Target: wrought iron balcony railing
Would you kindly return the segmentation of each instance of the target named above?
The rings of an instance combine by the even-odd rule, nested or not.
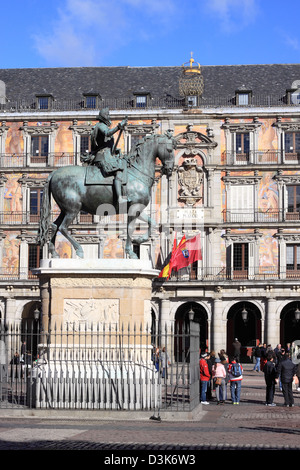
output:
[[[43,156],[39,155],[34,155],[30,154],[22,153],[0,154],[0,168],[24,168],[30,166],[38,166],[51,167],[58,167],[76,164],[77,159],[75,154],[64,152],[56,153],[49,153]]]
[[[287,210],[273,209],[260,210],[242,209],[233,209],[231,210],[223,210],[223,219],[224,223],[256,223],[289,222],[295,221],[299,222],[300,218],[300,212],[291,212]]]
[[[244,107],[248,108],[259,107],[280,107],[284,106],[295,107],[299,107],[299,103],[291,103],[288,99],[286,95],[258,95],[252,96],[251,103],[244,105],[238,105],[235,97],[231,96],[213,96],[209,97],[203,96],[196,101],[190,102],[188,98],[173,97],[166,94],[162,97],[154,97],[146,101],[142,107],[131,97],[119,98],[101,99],[98,104],[97,109],[101,108],[108,107],[112,110],[147,109],[162,109],[203,108],[226,107]],[[0,104],[0,112],[10,113],[19,112],[28,113],[37,112],[41,113],[69,111],[93,111],[93,108],[87,108],[84,100],[61,100],[49,101],[49,105],[42,109],[38,105],[35,99],[31,100],[22,100],[10,101],[4,104]]]
[[[241,269],[223,266],[224,267],[207,267],[187,269],[183,269],[171,274],[170,281],[180,282],[191,281],[225,282],[228,281],[250,281],[283,280],[300,280],[300,270],[283,269],[276,266],[267,266],[269,267],[262,266],[245,268]]]
[[[38,224],[40,219],[40,213],[32,213],[29,211],[25,212],[15,211],[7,211],[5,212],[0,212],[0,225],[17,225]],[[89,224],[93,223],[94,219],[93,215],[86,213],[80,213],[75,220],[74,223]],[[58,216],[60,212],[51,212],[51,220],[55,220]]]
[[[243,269],[239,269],[227,267],[204,267],[196,269],[182,269],[177,272],[173,272],[168,282],[191,282],[196,281],[207,282],[216,284],[228,281],[229,282],[251,281],[255,282],[260,281],[282,281],[286,280],[290,282],[293,280],[300,281],[300,269],[286,269],[275,266],[270,266],[268,267],[262,266]],[[0,281],[26,279],[36,279],[36,275],[32,273],[31,268],[25,267],[16,267],[12,268],[2,267],[0,270]],[[155,282],[159,283],[164,282],[161,278],[157,278]]]
[[[292,153],[281,150],[265,149],[267,150],[256,150],[245,152],[225,151],[223,155],[224,156],[223,161],[230,165],[247,165],[251,164],[262,165],[270,165],[287,163],[294,164],[298,164],[300,161],[300,152],[294,152]]]

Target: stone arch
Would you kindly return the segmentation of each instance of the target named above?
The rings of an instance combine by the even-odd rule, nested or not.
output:
[[[289,300],[291,301],[286,301],[283,307],[280,312],[280,342],[283,347],[287,347],[287,343],[292,343],[293,341],[300,340],[300,320],[296,320],[295,312],[297,309],[300,310],[300,301],[294,300]]]
[[[190,325],[189,313],[192,307],[194,314],[194,321],[200,324],[200,350],[206,350],[208,346],[208,311],[206,307],[201,303],[195,300],[185,300],[177,307],[174,318],[174,326],[175,338],[178,334],[178,342],[174,346],[174,351],[177,352],[180,348],[179,354],[181,354],[182,350],[187,349],[181,344],[184,340],[184,336],[188,337],[189,333]]]
[[[233,352],[233,348],[232,345],[234,338],[239,338],[238,339],[242,346],[241,355],[242,360],[250,362],[252,357],[252,349],[262,340],[262,310],[258,302],[254,301],[250,298],[245,300],[240,300],[233,302],[229,309],[227,311],[227,351],[230,356]],[[247,317],[243,320],[243,311],[247,312]]]

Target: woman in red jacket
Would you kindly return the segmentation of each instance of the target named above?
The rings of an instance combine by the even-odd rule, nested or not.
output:
[[[201,356],[199,363],[200,369],[200,387],[201,389],[200,394],[200,398],[201,404],[209,404],[209,403],[206,398],[207,391],[209,380],[210,382],[211,377],[208,366],[207,361],[208,357],[210,356],[206,353],[202,353]]]

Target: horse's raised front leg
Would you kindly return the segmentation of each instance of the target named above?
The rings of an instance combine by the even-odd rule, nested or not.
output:
[[[151,229],[157,225],[154,220],[146,214],[142,212],[145,206],[141,206],[140,211],[136,207],[134,215],[133,211],[129,211],[128,217],[127,228],[127,237],[126,242],[125,253],[129,258],[133,259],[137,259],[138,257],[132,249],[132,243],[140,244],[148,240],[149,240]],[[141,236],[137,237],[133,237],[134,228],[134,224],[136,219],[140,219],[148,224],[148,228],[146,232]]]
[[[141,213],[137,218],[147,223],[148,227],[148,228],[144,234],[138,237],[134,238],[132,236],[132,242],[138,244],[140,244],[149,240],[151,232],[156,226],[156,224],[154,220],[151,217],[144,213]]]

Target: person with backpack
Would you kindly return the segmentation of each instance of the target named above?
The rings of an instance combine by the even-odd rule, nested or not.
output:
[[[241,364],[234,359],[236,358],[232,358],[230,363],[228,367],[230,386],[231,400],[234,405],[239,404],[240,401],[241,385],[243,377],[242,372],[243,374],[243,369]]]

